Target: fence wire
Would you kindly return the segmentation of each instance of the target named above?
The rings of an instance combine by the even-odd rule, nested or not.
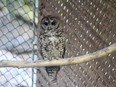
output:
[[[96,51],[112,44],[116,41],[116,5],[116,1],[114,0],[0,0],[0,60],[6,60],[25,61],[29,61],[38,60],[36,59],[41,57],[37,57],[38,53],[38,43],[37,43],[39,36],[39,27],[38,19],[41,20],[41,18],[47,15],[52,15],[59,16],[61,20],[62,25],[62,29],[65,31],[66,45],[66,49],[65,56],[66,58],[73,57],[90,53]],[[116,85],[116,66],[115,68],[116,62],[116,53],[112,53],[107,56],[103,59],[94,60],[92,61],[81,64],[68,66],[63,66],[58,74],[58,82],[55,84],[49,81],[49,77],[46,73],[44,68],[38,68],[37,71],[33,68],[24,68],[20,69],[14,68],[10,68],[6,67],[0,68],[0,87],[115,87]],[[40,6],[38,8],[38,5],[42,5]]]
[[[37,0],[0,0],[0,60],[8,60],[25,61],[32,61],[36,59],[36,57],[35,53],[37,49],[36,46],[36,39],[35,32],[37,21]],[[13,68],[0,68],[0,87],[36,87],[36,70],[34,69],[28,68],[30,69],[25,68],[21,69]]]
[[[61,28],[64,31],[66,40],[66,47],[65,58],[74,57],[90,53],[106,47],[116,42],[116,15],[116,1],[114,0],[41,0],[40,7],[40,18],[41,18],[47,15],[54,15],[60,17],[61,21],[60,22],[62,26]],[[43,69],[39,72],[38,73],[38,77],[37,83],[38,87],[115,87],[116,83],[116,78],[115,80],[116,73],[116,69],[115,64],[116,66],[116,61],[115,56],[116,58],[116,53],[112,53],[102,59],[95,60],[81,64],[61,67],[62,68],[58,74],[58,83],[56,84],[52,84],[54,83],[50,82],[46,74]]]

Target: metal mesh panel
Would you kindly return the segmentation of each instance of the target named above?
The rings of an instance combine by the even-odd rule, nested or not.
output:
[[[40,15],[39,19],[40,19],[46,15],[53,15],[61,17],[63,28],[61,28],[65,31],[66,41],[66,53],[65,57],[73,57],[90,53],[98,50],[108,46],[115,42],[116,42],[116,19],[116,1],[114,0],[41,0],[40,7]],[[115,87],[116,85],[116,66],[115,68],[116,63],[115,59],[116,53],[111,53],[113,54],[110,54],[106,57],[102,59],[95,60],[85,63],[76,65],[66,66],[62,67],[62,68],[59,73],[58,78],[58,83],[54,84],[48,80],[48,77],[42,67],[38,73],[38,78],[40,78],[37,82],[38,87]]]
[[[90,53],[98,50],[108,46],[115,42],[116,42],[116,6],[116,1],[114,0],[38,0],[40,5],[40,9],[38,9],[40,12],[39,20],[46,15],[52,15],[59,16],[61,20],[62,28],[65,33],[66,41],[66,51],[65,58],[69,57],[73,57]],[[13,68],[0,68],[0,87],[115,87],[116,85],[116,57],[116,53],[112,53],[102,59],[95,60],[88,62],[76,65],[67,66],[63,66],[58,74],[58,83],[54,84],[50,82],[48,77],[43,67],[38,69],[37,72],[37,80],[36,82],[35,70],[25,68],[21,69]],[[35,37],[33,37],[33,32],[34,34],[33,28],[38,26],[37,25],[33,25],[33,9],[34,11],[33,6],[36,0],[0,0],[0,60],[5,60],[28,61],[32,61],[32,55],[37,49],[32,49],[37,47],[33,47],[33,46],[36,42],[32,43],[33,40],[34,42]],[[37,23],[37,18],[36,18],[34,23],[38,24]],[[38,34],[40,29],[38,29],[37,28]]]
[[[0,0],[0,60],[7,60],[24,61],[32,61],[32,43],[33,33],[32,28],[33,28],[32,24],[33,10],[32,12],[33,6],[32,1],[30,0],[19,0],[21,1],[15,0]],[[33,77],[31,76],[33,76],[35,72],[33,72],[31,68],[25,68],[21,69],[13,68],[0,68],[0,87],[32,87],[32,84],[35,84],[32,81]],[[35,77],[35,80],[33,80],[34,82],[36,79]]]

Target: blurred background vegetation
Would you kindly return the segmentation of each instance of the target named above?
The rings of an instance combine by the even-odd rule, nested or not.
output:
[[[1,0],[0,3],[0,11],[3,12],[7,10],[9,11],[10,15],[12,18],[15,17],[20,18],[26,21],[31,22],[32,22],[33,18],[33,6],[34,0]],[[39,0],[35,0],[36,6],[35,8],[36,12],[35,11],[36,15],[37,16],[38,1]],[[37,18],[36,19],[36,24],[37,22]]]

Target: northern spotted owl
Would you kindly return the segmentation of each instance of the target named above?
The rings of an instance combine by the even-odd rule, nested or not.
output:
[[[46,59],[50,61],[56,59],[56,60],[60,58],[64,58],[65,45],[63,33],[62,31],[59,31],[60,21],[58,17],[54,17],[54,16],[49,15],[44,17],[43,17],[40,23],[41,29],[42,29],[42,33],[40,35],[40,53],[43,59],[46,60]],[[51,80],[55,82],[56,80],[57,82],[57,73],[59,72],[60,68],[60,66],[51,66],[49,67],[45,67],[45,69],[48,75],[51,79]]]

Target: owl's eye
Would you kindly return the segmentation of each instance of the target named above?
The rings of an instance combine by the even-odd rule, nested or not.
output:
[[[50,24],[55,25],[56,25],[56,21],[54,21]]]
[[[48,22],[44,22],[44,23],[47,27],[48,23]]]

